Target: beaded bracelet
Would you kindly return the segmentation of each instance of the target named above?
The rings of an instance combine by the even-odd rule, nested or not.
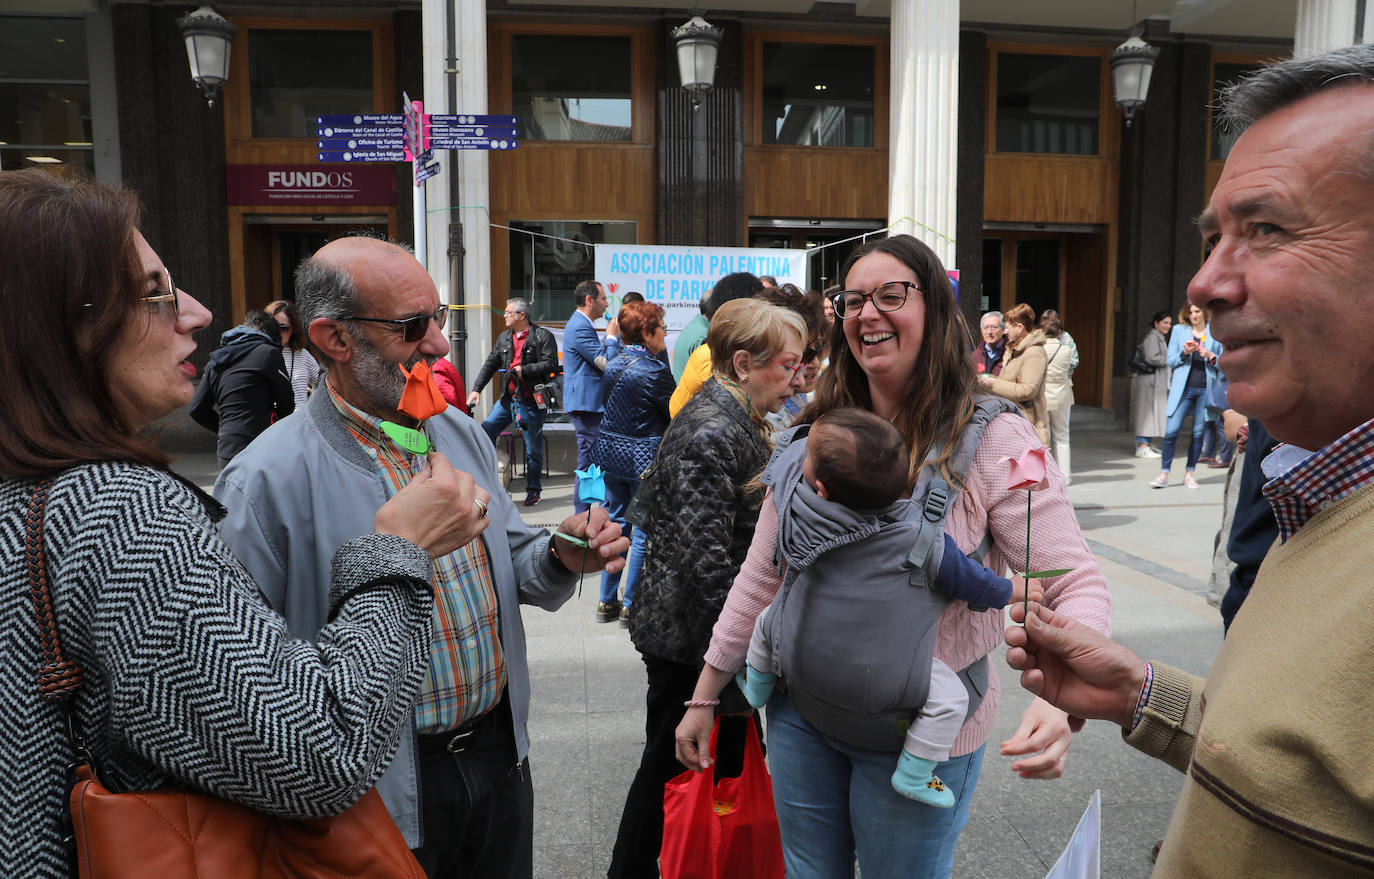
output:
[[[684,706],[688,708],[708,708],[716,706],[720,704],[719,699],[701,700],[694,699],[683,702]]]

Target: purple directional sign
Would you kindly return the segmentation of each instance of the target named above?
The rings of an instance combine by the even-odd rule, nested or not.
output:
[[[410,155],[405,149],[366,149],[364,150],[322,151],[318,152],[318,161],[325,162],[400,162],[409,160]]]
[[[431,126],[452,125],[469,126],[474,125],[491,126],[507,126],[514,127],[518,125],[517,117],[510,115],[454,114],[430,114],[428,118]]]
[[[404,119],[403,114],[327,114],[317,116],[317,126],[390,126],[399,127],[403,125]]]
[[[481,150],[513,150],[519,147],[518,141],[504,138],[466,137],[440,138],[433,137],[430,143],[432,149],[462,150],[466,149]]]
[[[349,151],[361,149],[403,149],[405,145],[405,137],[399,136],[362,136],[347,138],[324,139],[317,141],[317,149],[327,151]]]
[[[404,129],[402,125],[385,126],[322,125],[317,127],[317,137],[323,139],[345,139],[357,137],[403,137]]]
[[[511,139],[516,137],[518,133],[516,126],[478,125],[463,126],[459,125],[431,125],[428,129],[429,136],[433,138],[451,138],[455,137],[500,138]]]

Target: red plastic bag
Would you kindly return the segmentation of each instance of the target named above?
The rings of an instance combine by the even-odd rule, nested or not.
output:
[[[665,784],[663,843],[660,858],[661,879],[783,879],[784,866],[770,778],[765,765],[755,722],[749,722],[740,777],[714,782],[714,764],[700,773],[686,771]],[[720,724],[718,718],[710,740],[710,752],[714,759]]]

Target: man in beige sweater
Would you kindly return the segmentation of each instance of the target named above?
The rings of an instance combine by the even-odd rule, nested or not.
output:
[[[1330,332],[1353,314],[1368,315],[1374,299],[1374,46],[1364,45],[1275,64],[1231,89],[1223,98],[1223,119],[1242,133],[1199,223],[1208,257],[1189,286],[1189,301],[1212,312],[1212,332],[1226,347],[1220,363],[1230,380],[1229,405],[1261,422],[1283,444],[1265,459],[1266,493],[1281,531],[1206,680],[1147,662],[1096,632],[1043,608],[1033,608],[1027,627],[1007,630],[1008,658],[1026,688],[1079,718],[1103,718],[1121,724],[1127,742],[1186,773],[1186,781],[1159,856],[1155,875],[1169,877],[1374,876],[1374,665],[1368,648],[1374,639],[1368,584],[1374,561],[1374,350],[1366,335]]]

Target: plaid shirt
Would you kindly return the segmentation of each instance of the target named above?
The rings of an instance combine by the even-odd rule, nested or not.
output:
[[[506,682],[506,666],[499,636],[497,603],[489,554],[483,540],[478,539],[435,562],[435,597],[432,647],[428,672],[416,702],[416,729],[421,734],[435,734],[452,730],[492,709],[499,701]],[[381,421],[352,406],[328,386],[331,399],[345,426],[374,461],[377,473],[390,498],[396,494],[423,464],[423,458],[409,455],[381,432]]]
[[[1374,419],[1357,427],[1317,452],[1309,453],[1288,445],[1280,445],[1263,462],[1266,475],[1274,476],[1263,486],[1263,493],[1273,507],[1281,541],[1285,542],[1311,518],[1323,509],[1356,492],[1374,479]]]

